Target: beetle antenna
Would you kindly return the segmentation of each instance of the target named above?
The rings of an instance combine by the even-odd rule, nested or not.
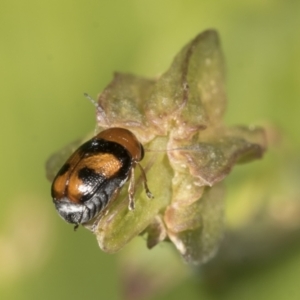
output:
[[[105,111],[103,109],[88,93],[84,93],[84,96],[96,107],[97,111],[106,117]]]
[[[84,93],[84,96],[95,106],[97,111],[97,115],[96,120],[97,118],[97,123],[95,131],[95,134],[97,130],[100,126],[99,125],[99,121],[100,123],[102,122],[106,124],[104,125],[109,125],[109,123],[107,117],[107,116],[104,110],[99,103],[96,102],[88,93]]]
[[[168,152],[177,151],[184,150],[182,151],[196,152],[200,150],[196,149],[182,147],[177,147],[179,148],[162,149],[150,149],[144,148],[145,152]]]

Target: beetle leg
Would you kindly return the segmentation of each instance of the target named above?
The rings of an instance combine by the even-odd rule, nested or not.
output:
[[[134,210],[135,206],[134,200],[135,186],[135,185],[134,168],[131,168],[131,171],[129,185],[128,189],[129,201],[128,209],[130,210]]]
[[[150,191],[147,184],[147,180],[145,172],[142,166],[138,163],[137,163],[141,171],[142,178],[143,180],[143,184],[146,194],[149,199],[153,199],[154,197]]]

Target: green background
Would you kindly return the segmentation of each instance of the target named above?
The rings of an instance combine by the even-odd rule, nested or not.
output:
[[[84,91],[95,97],[108,84],[115,70],[153,77],[165,71],[178,51],[198,33],[208,28],[215,28],[219,31],[226,60],[228,104],[225,120],[229,124],[249,124],[270,121],[277,125],[288,139],[291,148],[298,150],[300,145],[299,124],[300,102],[300,2],[296,0],[268,0],[222,1],[180,0],[74,1],[38,1],[2,0],[0,14],[0,95],[1,149],[0,164],[1,168],[0,253],[0,299],[122,299],[118,254],[110,255],[100,252],[94,237],[83,229],[73,234],[72,227],[60,220],[54,209],[50,194],[50,183],[46,180],[44,165],[49,156],[63,146],[93,130],[95,125],[94,107],[82,96]],[[284,257],[284,261],[245,276],[220,294],[205,290],[196,276],[181,281],[174,287],[153,299],[299,299],[300,255],[295,254]]]

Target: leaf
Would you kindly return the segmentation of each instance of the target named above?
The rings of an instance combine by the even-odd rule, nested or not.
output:
[[[176,203],[169,206],[165,213],[165,220],[167,227],[168,236],[177,249],[188,263],[197,264],[205,263],[207,261],[216,253],[219,244],[223,236],[224,218],[224,194],[222,185],[218,184],[211,188],[206,187],[203,196],[192,204],[176,206]]]
[[[264,133],[261,128],[251,129],[244,127],[229,128],[231,129],[220,128],[213,130],[201,132],[194,140],[187,144],[177,140],[171,139],[168,147],[171,149],[177,149],[179,150],[169,152],[170,161],[174,169],[178,171],[190,173],[194,178],[194,184],[201,186],[207,185],[211,186],[225,178],[236,163],[249,161],[254,159],[261,158],[266,147],[264,137]],[[185,170],[187,167],[188,171]]]
[[[182,49],[180,53],[176,56],[170,68],[156,83],[152,94],[146,104],[146,114],[150,123],[160,130],[160,134],[166,134],[171,130],[173,135],[181,139],[188,139],[198,130],[202,130],[220,121],[225,109],[226,100],[224,88],[224,71],[223,58],[220,47],[220,44],[217,32],[213,30],[207,30],[199,35]]]
[[[134,131],[138,136],[140,141],[143,143],[149,142],[154,136],[155,132],[149,128],[149,122],[145,117],[144,104],[146,99],[148,99],[155,82],[154,80],[141,77],[130,74],[115,73],[113,80],[98,97],[98,103],[105,112],[106,116],[106,121],[101,113],[97,112],[98,125],[103,128],[110,127],[122,127]]]

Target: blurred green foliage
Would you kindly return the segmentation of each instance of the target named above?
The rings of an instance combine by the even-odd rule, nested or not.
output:
[[[300,35],[300,2],[291,0],[243,1],[183,1],[175,0],[157,1],[98,1],[92,0],[83,2],[65,1],[2,1],[0,15],[0,57],[1,103],[0,112],[2,145],[1,150],[1,163],[0,260],[0,299],[80,299],[85,298],[122,299],[119,264],[120,255],[108,255],[100,251],[94,237],[83,229],[74,233],[72,228],[58,218],[50,197],[50,183],[46,180],[44,166],[46,159],[56,150],[93,130],[95,125],[95,108],[84,99],[83,92],[96,96],[111,79],[113,71],[123,71],[152,77],[166,70],[178,50],[198,33],[208,28],[217,28],[221,38],[227,66],[227,84],[228,102],[226,120],[228,124],[242,124],[272,122],[277,125],[287,142],[288,155],[281,158],[280,164],[293,155],[296,159],[300,144],[299,126],[300,96]],[[296,251],[285,254],[281,261],[245,274],[220,294],[204,289],[205,283],[197,276],[187,279],[156,299],[287,299],[299,299],[300,255]],[[275,157],[271,151],[264,161],[247,166],[233,172],[227,183],[229,198],[235,194],[234,190],[239,184],[265,170],[272,170]],[[232,203],[236,198],[232,197],[227,210],[229,215]],[[158,250],[147,252],[150,258]]]

